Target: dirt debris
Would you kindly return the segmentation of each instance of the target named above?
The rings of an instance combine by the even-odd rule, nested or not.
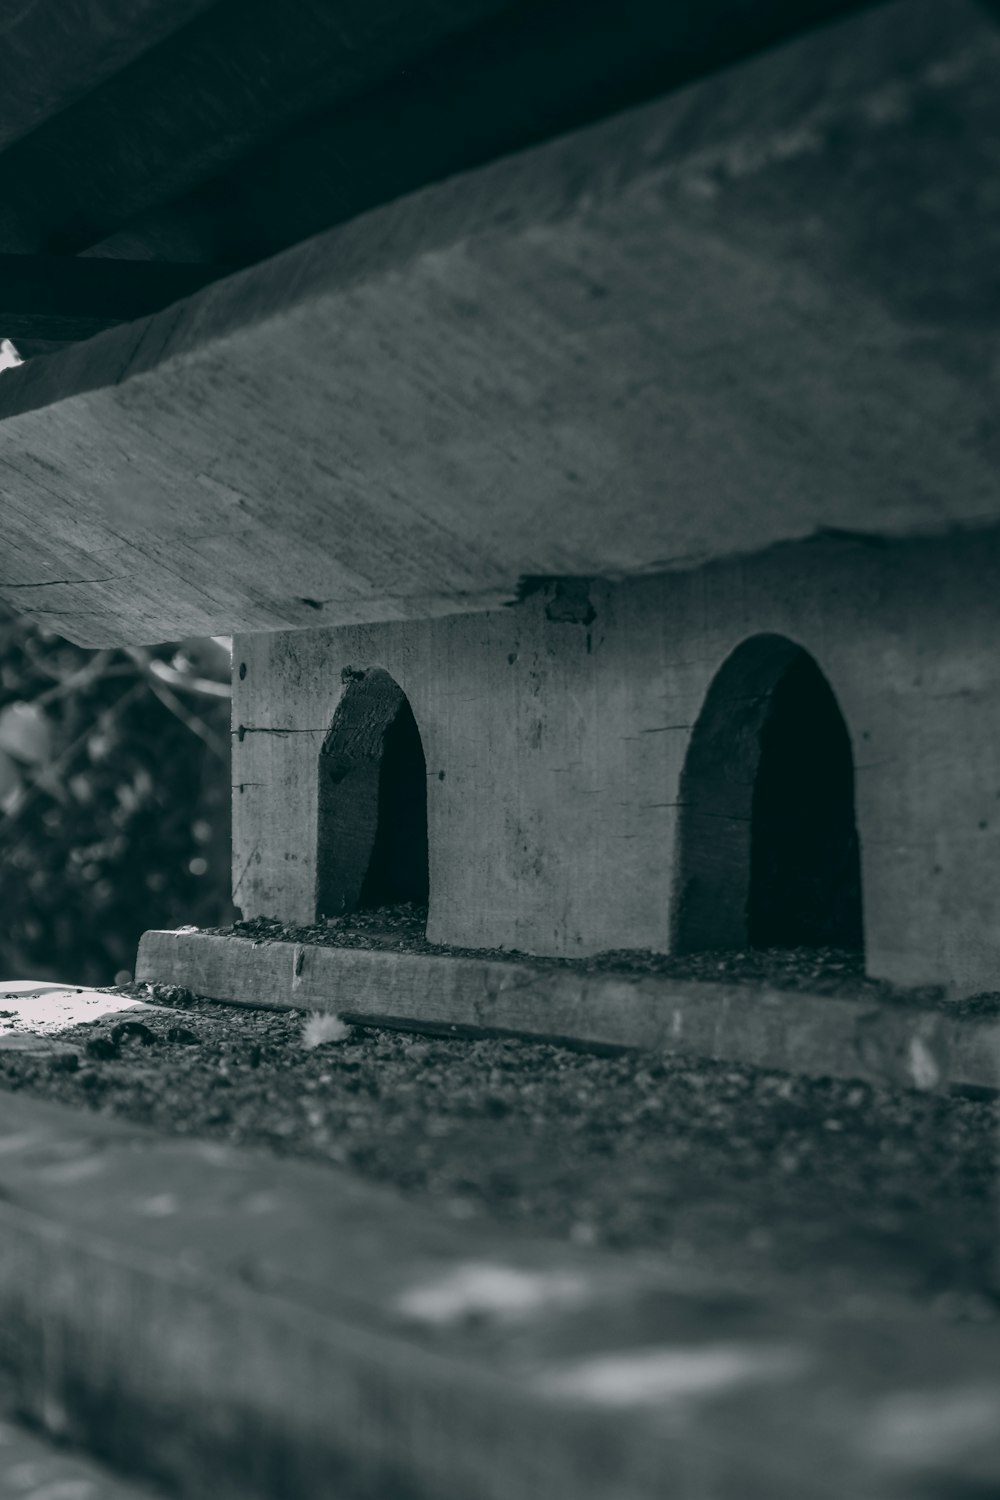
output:
[[[996,1245],[999,1104],[996,1100],[930,1096],[662,1055],[600,1056],[544,1043],[503,1039],[443,1039],[354,1026],[308,1046],[308,1019],[300,1013],[241,1009],[198,999],[181,990],[157,986],[147,997],[168,1008],[137,1021],[99,1021],[74,1028],[60,1040],[76,1050],[76,1064],[16,1053],[0,1056],[0,1085],[148,1124],[162,1131],[208,1138],[342,1166],[432,1204],[454,1218],[491,1217],[530,1233],[670,1256],[749,1284],[776,1284],[854,1311],[900,1301],[951,1318],[985,1320],[1000,1316]]]

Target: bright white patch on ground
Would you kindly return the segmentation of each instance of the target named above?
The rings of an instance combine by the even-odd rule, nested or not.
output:
[[[351,1034],[351,1028],[335,1015],[322,1013],[314,1013],[309,1015],[303,1027],[302,1044],[306,1049],[311,1050],[329,1042],[338,1043],[347,1039]]]
[[[785,1379],[802,1372],[804,1361],[801,1351],[789,1347],[718,1344],[705,1347],[640,1349],[591,1358],[537,1376],[533,1385],[542,1395],[581,1400],[614,1407],[682,1402],[726,1393],[733,1388],[767,1379]]]
[[[470,1262],[459,1266],[442,1278],[410,1288],[398,1297],[396,1307],[406,1316],[433,1323],[445,1324],[473,1317],[518,1318],[542,1311],[549,1307],[583,1302],[592,1294],[589,1283],[583,1276],[567,1272],[528,1271],[503,1265]]]
[[[5,1036],[25,1034],[55,1036],[67,1028],[112,1014],[134,1009],[152,1009],[141,1001],[119,994],[38,981],[0,982],[0,1047]]]

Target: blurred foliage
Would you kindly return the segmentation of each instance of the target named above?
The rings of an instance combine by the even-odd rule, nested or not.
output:
[[[201,638],[149,649],[87,651],[7,613],[0,613],[0,979],[48,978],[86,984],[108,984],[131,977],[138,938],[145,928],[228,923],[236,914],[230,902],[229,651],[225,642]]]

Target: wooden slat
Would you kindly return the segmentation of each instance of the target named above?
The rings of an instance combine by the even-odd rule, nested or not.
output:
[[[17,1096],[0,1095],[0,1343],[11,1394],[24,1414],[193,1500],[330,1494],[439,1500],[659,1500],[731,1495],[787,1500],[993,1493],[1000,1477],[1000,1397],[994,1332],[913,1318],[828,1318],[637,1257],[527,1240],[522,1233],[447,1219],[333,1169],[182,1139],[167,1140],[130,1125]]]
[[[195,932],[147,931],[141,939],[135,975],[140,982],[178,985],[200,995],[230,1003],[323,1010],[361,1022],[467,1034],[504,1033],[591,1046],[671,1052],[822,1077],[852,1078],[925,1090],[1000,1089],[1000,1020],[954,1019],[941,1010],[758,986],[590,971],[583,967],[539,967],[526,962],[276,942]]]
[[[927,4],[869,12],[670,98],[388,206],[199,293],[186,304],[0,376],[0,522],[4,537],[0,597],[86,644],[429,616],[498,606],[539,575],[624,575],[746,552],[830,529],[888,536],[997,522],[1000,512],[992,437],[1000,202],[993,154],[1000,149],[999,33],[963,6]]]
[[[87,338],[108,328],[143,317],[184,298],[224,273],[224,268],[74,257],[0,255],[0,326],[11,339],[71,340]]]

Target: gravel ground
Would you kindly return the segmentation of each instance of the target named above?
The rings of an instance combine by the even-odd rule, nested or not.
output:
[[[772,949],[731,952],[702,952],[678,956],[631,950],[617,950],[575,960],[540,957],[504,949],[472,950],[431,943],[425,937],[427,909],[403,906],[358,912],[310,926],[290,926],[274,919],[256,918],[227,928],[204,929],[218,934],[248,937],[258,941],[286,941],[333,947],[386,947],[412,952],[527,962],[534,967],[566,967],[590,973],[614,972],[791,989],[834,997],[867,997],[891,1004],[941,1007],[951,1015],[1000,1016],[1000,992],[985,992],[956,1001],[948,999],[940,987],[902,988],[865,976],[863,955],[858,951],[827,948]]]
[[[159,1128],[339,1164],[462,1218],[481,1216],[556,1238],[669,1255],[748,1285],[774,1285],[859,1312],[901,1298],[948,1318],[986,1320],[1000,1316],[996,1253],[998,1101],[879,1090],[867,1085],[803,1079],[750,1068],[647,1055],[600,1056],[546,1044],[507,1040],[442,1040],[365,1028],[309,1047],[309,1022],[298,1012],[241,1010],[158,987],[150,997],[171,1009],[122,1022],[97,1021],[65,1033],[75,1051],[50,1058],[0,1053],[0,1086],[107,1112]]]

